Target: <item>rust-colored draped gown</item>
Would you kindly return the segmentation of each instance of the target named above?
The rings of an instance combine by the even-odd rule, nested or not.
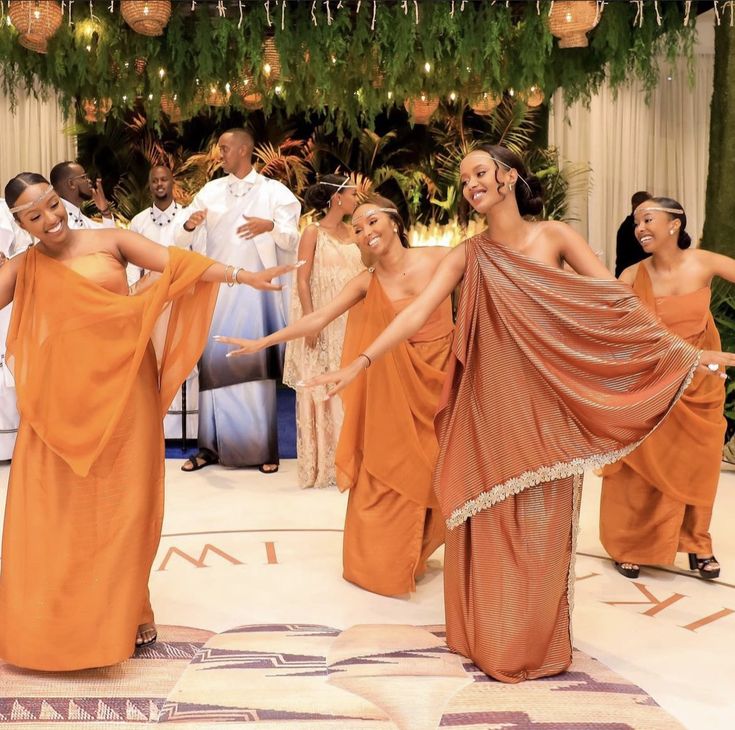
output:
[[[59,262],[30,247],[18,275],[7,349],[16,380],[21,423],[12,462],[3,533],[0,585],[0,658],[15,665],[39,670],[72,670],[110,665],[128,658],[134,650],[138,624],[154,620],[146,586],[160,536],[163,507],[164,454],[162,421],[166,408],[203,349],[217,293],[217,285],[197,281],[213,262],[199,255],[169,247],[169,262],[160,279],[140,296],[129,296],[124,266],[111,254],[100,252]]]
[[[627,286],[613,280],[598,280],[563,271],[529,258],[480,234],[466,241],[466,270],[461,290],[452,359],[437,419],[440,449],[434,484],[448,528],[445,553],[445,593],[447,641],[452,649],[472,659],[486,674],[507,683],[562,673],[571,663],[570,621],[574,545],[583,470],[610,463],[630,452],[668,413],[691,379],[700,357],[698,349],[667,332]]]
[[[600,521],[600,537],[605,548],[615,561],[639,564],[672,564],[678,551],[710,555],[712,548],[709,526],[720,473],[721,454],[726,424],[723,414],[725,388],[722,379],[698,372],[692,382],[660,428],[637,449],[622,460],[605,468],[602,489]],[[706,350],[720,350],[721,342],[710,309],[710,289],[706,287],[684,295],[655,298],[647,266],[639,264],[633,288],[645,305],[655,312],[665,327],[697,347]]]
[[[450,299],[446,299],[418,333],[375,362],[343,394],[345,417],[336,454],[337,480],[340,490],[350,489],[345,524],[343,550],[344,578],[368,590],[385,595],[402,595],[415,590],[415,579],[425,571],[427,558],[444,542],[444,527],[432,487],[432,474],[438,450],[434,426],[434,415],[443,384],[450,353],[453,325]],[[374,273],[365,299],[350,309],[343,348],[343,362],[348,363],[355,359],[414,298],[390,301]]]

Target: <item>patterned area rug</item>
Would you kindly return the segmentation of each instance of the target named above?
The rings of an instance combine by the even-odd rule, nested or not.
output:
[[[216,634],[178,627],[159,627],[160,642],[119,667],[67,674],[46,675],[0,665],[0,723],[17,728],[46,728],[66,724],[75,728],[136,728],[168,722],[183,728],[247,727],[257,724],[265,730],[435,730],[440,727],[474,730],[674,730],[681,727],[644,692],[586,655],[576,651],[571,671],[557,677],[509,686],[490,680],[469,661],[447,651],[442,627],[362,625],[343,631],[315,625],[252,625]]]

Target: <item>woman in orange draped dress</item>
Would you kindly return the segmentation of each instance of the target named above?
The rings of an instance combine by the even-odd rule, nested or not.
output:
[[[344,394],[344,419],[336,454],[337,485],[342,490],[349,490],[343,545],[344,578],[372,592],[392,596],[414,592],[416,578],[425,572],[427,559],[444,541],[444,529],[430,481],[438,450],[433,421],[448,362],[453,328],[450,299],[446,295],[434,308],[423,327]],[[375,266],[352,279],[332,302],[276,333],[252,342],[231,338],[218,338],[223,342],[241,346],[228,355],[250,353],[274,344],[314,334],[349,309],[343,346],[343,362],[353,360],[427,285],[448,249],[436,248],[408,249],[402,220],[392,202],[374,195],[354,211],[353,226],[357,242],[375,258]]]
[[[47,181],[36,173],[23,173],[9,182],[4,195],[18,222],[39,242],[0,267],[0,308],[14,301],[6,356],[15,376],[21,421],[11,467],[4,522],[0,582],[0,659],[25,668],[54,671],[107,666],[129,658],[136,646],[156,640],[147,583],[162,523],[164,455],[162,420],[168,404],[203,349],[220,281],[247,283],[258,288],[279,288],[268,281],[294,267],[281,267],[253,274],[174,247],[166,248],[123,229],[69,230],[64,206]],[[128,261],[162,275],[139,296],[129,296],[125,271]]]
[[[659,429],[637,449],[623,460],[605,468],[602,489],[600,524],[601,541],[622,574],[630,578],[638,577],[641,564],[672,564],[678,551],[689,553],[689,567],[706,579],[718,578],[720,569],[713,552],[709,526],[720,473],[721,454],[726,424],[723,414],[725,390],[722,380],[698,374]],[[679,202],[668,198],[654,198],[641,204],[635,211],[635,234],[650,258],[624,270],[620,277],[660,319],[663,325],[699,349],[720,350],[720,340],[710,309],[710,284],[715,275],[735,283],[735,260],[712,252],[689,248],[691,241],[686,231],[686,216]]]
[[[734,365],[735,356],[699,350],[663,329],[649,310],[599,262],[585,241],[563,222],[528,222],[522,216],[541,212],[540,185],[515,154],[500,146],[482,146],[462,159],[460,173],[464,199],[487,220],[487,230],[454,248],[440,264],[430,284],[360,355],[340,370],[309,381],[316,386],[335,384],[331,394],[341,391],[375,361],[421,328],[436,306],[462,281],[452,359],[436,421],[440,449],[433,481],[447,527],[445,558],[445,601],[448,645],[499,681],[514,682],[561,673],[572,661],[570,626],[574,544],[583,470],[614,461],[634,448],[664,418],[701,362]]]

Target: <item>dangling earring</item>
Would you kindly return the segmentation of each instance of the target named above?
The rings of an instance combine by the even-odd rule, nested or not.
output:
[[[338,205],[341,206],[342,206],[342,202],[341,199],[342,198],[338,199]]]
[[[509,192],[512,192],[514,188],[514,183],[510,182],[512,183],[508,183],[507,185]]]

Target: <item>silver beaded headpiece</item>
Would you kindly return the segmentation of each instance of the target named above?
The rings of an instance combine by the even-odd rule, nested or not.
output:
[[[21,205],[17,205],[9,209],[10,213],[15,213],[23,211],[28,209],[38,204],[42,200],[51,194],[54,190],[53,186],[49,184],[48,188],[40,195],[34,200],[30,202]]]

